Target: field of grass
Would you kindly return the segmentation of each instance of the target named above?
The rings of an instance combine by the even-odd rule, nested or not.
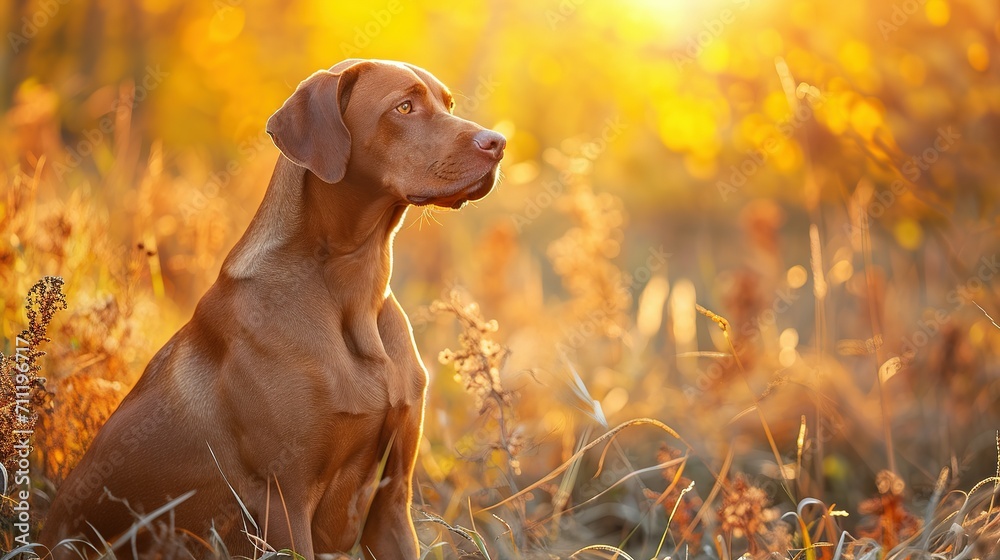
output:
[[[1000,7],[992,0],[901,0],[893,2],[785,0],[483,2],[454,6],[421,0],[332,3],[20,0],[1,7],[0,143],[0,352],[0,458],[6,474],[0,511],[0,550],[9,552],[36,535],[55,491],[159,347],[186,322],[260,202],[278,152],[262,129],[267,117],[310,72],[351,56],[405,60],[427,68],[455,91],[458,114],[506,134],[508,145],[499,190],[462,212],[411,210],[396,240],[392,288],[409,316],[431,380],[415,481],[414,515],[425,558],[832,558],[1000,558],[1000,165]],[[167,529],[161,535],[165,558],[179,538]],[[29,457],[18,431],[33,431]]]

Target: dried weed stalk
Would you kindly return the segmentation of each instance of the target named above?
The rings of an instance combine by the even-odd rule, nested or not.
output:
[[[38,417],[37,410],[44,407],[49,396],[44,378],[40,376],[41,368],[40,360],[45,354],[40,347],[50,340],[46,333],[55,313],[68,307],[62,290],[63,280],[58,277],[47,276],[35,283],[29,290],[24,307],[28,321],[28,327],[19,334],[9,355],[0,353],[0,460],[9,475],[17,471],[19,461],[31,448],[26,451],[24,445],[25,435],[34,431]],[[8,513],[9,502],[4,501],[0,511]]]
[[[455,370],[455,380],[463,384],[467,392],[472,395],[480,415],[496,422],[499,436],[497,441],[489,446],[505,453],[512,473],[518,475],[521,471],[518,456],[525,443],[524,437],[513,420],[512,393],[504,388],[501,379],[501,373],[510,351],[491,337],[500,328],[496,320],[485,320],[476,302],[464,303],[459,292],[452,289],[447,300],[435,300],[429,308],[434,313],[447,313],[455,316],[462,328],[459,338],[460,350],[445,349],[439,353],[439,360],[442,364],[453,366]]]

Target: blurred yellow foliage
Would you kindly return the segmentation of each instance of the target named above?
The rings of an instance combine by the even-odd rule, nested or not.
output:
[[[6,345],[25,325],[19,302],[42,275],[63,275],[69,310],[55,320],[43,372],[53,393],[36,438],[38,465],[54,486],[72,466],[155,351],[186,321],[259,204],[278,153],[263,129],[267,119],[304,77],[349,57],[400,59],[426,68],[450,86],[457,99],[456,113],[508,136],[501,187],[464,212],[411,212],[397,242],[393,288],[414,321],[416,342],[427,357],[455,346],[456,326],[420,310],[461,284],[491,322],[490,356],[504,355],[487,372],[519,426],[507,426],[499,449],[475,405],[447,365],[427,360],[432,375],[418,477],[419,505],[449,521],[482,528],[510,557],[542,542],[615,542],[650,519],[658,534],[636,533],[628,547],[676,537],[647,506],[663,489],[616,487],[615,510],[590,510],[586,500],[655,458],[661,442],[623,434],[600,478],[589,458],[496,521],[469,511],[496,502],[550,472],[610,423],[646,416],[665,420],[695,446],[685,476],[697,482],[678,511],[693,519],[691,508],[719,484],[729,544],[756,534],[766,543],[787,543],[765,504],[816,496],[853,512],[875,493],[876,475],[894,462],[907,488],[932,489],[941,465],[959,466],[949,488],[966,487],[996,471],[992,433],[1000,420],[1000,333],[981,310],[1000,315],[1000,283],[993,268],[1000,249],[1000,134],[1000,7],[995,0],[840,0],[684,0],[434,2],[427,0],[316,1],[32,0],[9,3],[0,13],[6,44],[0,51],[0,275],[5,303],[0,323]],[[731,348],[696,306],[713,309],[728,321]],[[778,465],[752,406],[764,412],[785,465]],[[895,502],[892,511],[866,508],[878,521],[907,511]],[[747,502],[753,516],[724,513]],[[879,384],[880,365],[900,365]],[[832,526],[829,516],[817,516],[815,530]],[[718,472],[728,465],[752,481]]]

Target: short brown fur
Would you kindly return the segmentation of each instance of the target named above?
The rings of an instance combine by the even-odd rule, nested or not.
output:
[[[75,557],[67,547],[54,547],[63,538],[115,539],[135,521],[125,506],[104,496],[125,499],[133,510],[148,513],[193,489],[196,493],[174,509],[175,526],[205,537],[213,523],[231,554],[254,555],[231,484],[260,527],[259,536],[276,549],[293,548],[304,557],[349,550],[358,540],[366,557],[382,560],[417,558],[418,545],[410,513],[412,474],[422,427],[426,373],[415,347],[409,322],[390,290],[392,240],[409,204],[455,207],[487,195],[494,185],[505,142],[502,136],[451,114],[452,98],[446,87],[423,69],[387,61],[347,60],[307,78],[268,122],[268,130],[281,152],[264,199],[248,230],[226,258],[219,277],[199,303],[192,318],[152,359],[144,374],[94,440],[83,459],[60,488],[39,538],[59,558]],[[132,555],[127,544],[116,550],[119,557]],[[382,459],[386,462],[381,481],[375,480]],[[147,535],[139,540],[140,548],[152,542]]]

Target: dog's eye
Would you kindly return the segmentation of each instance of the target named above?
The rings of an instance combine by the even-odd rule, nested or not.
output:
[[[396,111],[402,114],[406,114],[410,113],[412,109],[412,105],[410,101],[405,101],[396,107]]]

